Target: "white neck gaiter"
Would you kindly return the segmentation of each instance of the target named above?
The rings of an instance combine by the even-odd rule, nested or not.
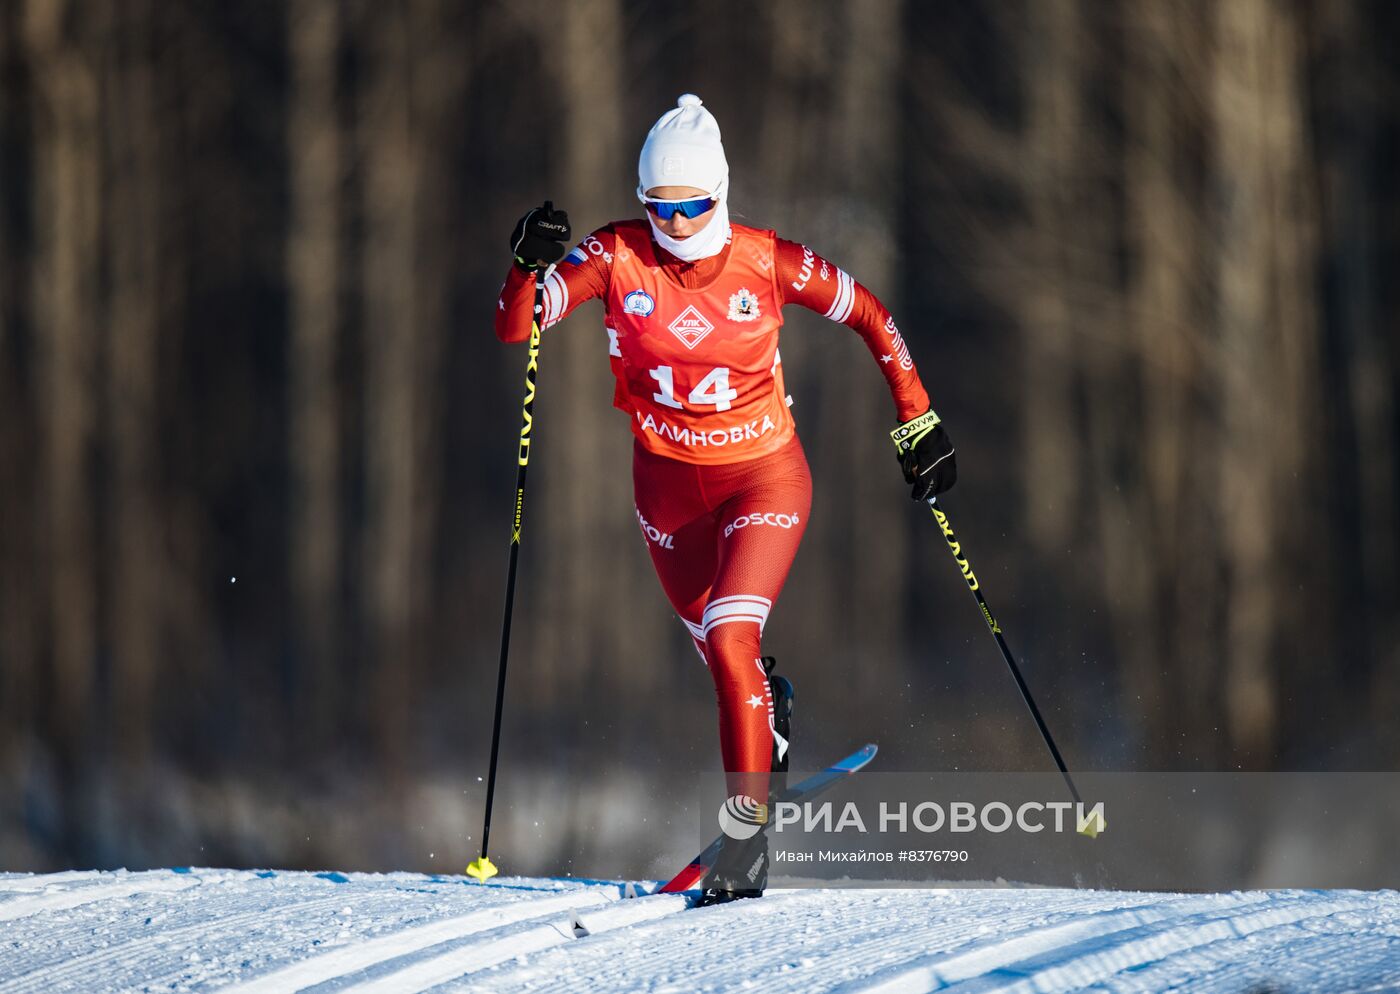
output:
[[[724,248],[729,239],[731,231],[726,201],[721,199],[713,210],[712,216],[704,229],[684,239],[678,240],[664,233],[657,225],[655,218],[648,212],[647,217],[652,229],[652,235],[657,244],[675,257],[687,262],[693,262],[718,255]]]

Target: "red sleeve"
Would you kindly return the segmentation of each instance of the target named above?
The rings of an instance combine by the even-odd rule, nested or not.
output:
[[[856,330],[878,362],[895,401],[899,421],[907,421],[927,411],[930,403],[907,347],[889,312],[871,292],[844,272],[803,245],[779,238],[775,242],[778,280],[784,303],[796,303]]]
[[[583,302],[606,294],[609,283],[615,237],[611,226],[605,226],[587,237],[560,262],[545,280],[545,304],[543,328],[547,328],[561,320]],[[524,272],[512,265],[499,296],[495,319],[495,333],[502,342],[519,342],[529,340],[537,274]]]

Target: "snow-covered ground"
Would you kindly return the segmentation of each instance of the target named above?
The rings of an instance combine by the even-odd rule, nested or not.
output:
[[[64,873],[45,876],[0,875],[0,993],[77,991],[570,991],[1082,991],[1303,992],[1400,991],[1400,891],[1260,891],[1202,895],[1047,889],[778,890],[758,901],[688,911],[681,895],[623,899],[617,883],[500,877],[486,886],[462,877],[318,874],[195,869],[133,873]]]

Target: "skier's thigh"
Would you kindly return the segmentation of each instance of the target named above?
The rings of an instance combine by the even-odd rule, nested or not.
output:
[[[718,568],[712,592],[712,600],[735,595],[751,595],[774,601],[783,587],[805,530],[811,502],[810,486],[799,480],[759,489],[725,504],[721,511],[717,533]]]
[[[714,521],[707,516],[668,531],[653,527],[656,537],[644,526],[649,554],[665,594],[679,616],[688,622],[698,624],[709,596],[717,565],[716,528]],[[666,520],[663,513],[658,519]]]

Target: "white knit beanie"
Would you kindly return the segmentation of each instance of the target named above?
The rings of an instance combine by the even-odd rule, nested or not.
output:
[[[719,200],[708,223],[700,232],[683,239],[673,238],[660,229],[651,213],[647,214],[653,238],[662,248],[683,261],[692,262],[718,255],[729,241],[731,233],[727,202],[728,169],[718,124],[697,95],[684,93],[677,101],[677,108],[664,114],[651,129],[640,153],[638,198],[644,202],[646,190],[666,186],[689,186],[705,191]]]
[[[689,186],[723,197],[727,187],[728,169],[718,124],[712,114],[704,108],[700,97],[687,93],[678,98],[677,107],[661,116],[649,132],[640,154],[638,196],[642,197],[648,189],[664,186]]]

